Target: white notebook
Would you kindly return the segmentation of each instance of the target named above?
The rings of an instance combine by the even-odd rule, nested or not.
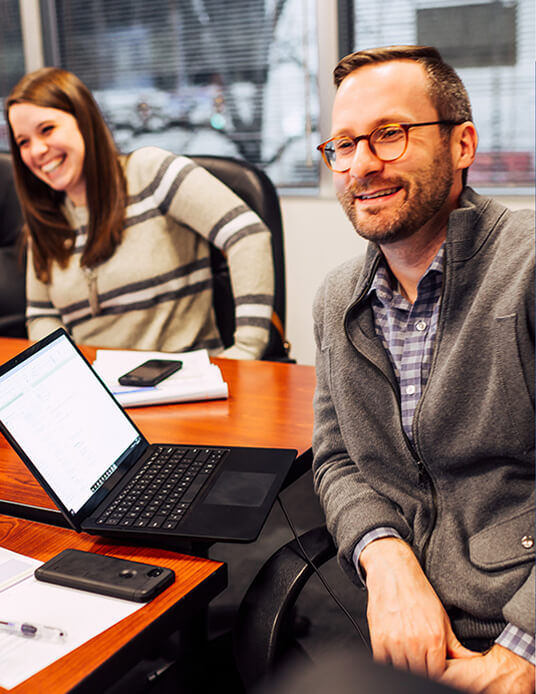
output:
[[[120,350],[97,350],[97,354],[93,367],[123,407],[129,407],[201,400],[224,399],[228,397],[228,386],[224,381],[219,367],[211,363],[206,349],[183,353],[174,353]],[[153,358],[179,360],[184,363],[181,369],[154,387],[142,387],[120,386],[117,380],[121,375],[148,360]]]

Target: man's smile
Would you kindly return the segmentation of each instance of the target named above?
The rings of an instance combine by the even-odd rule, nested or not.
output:
[[[354,195],[360,200],[369,200],[376,199],[393,195],[403,188],[400,186],[390,188],[366,193]]]

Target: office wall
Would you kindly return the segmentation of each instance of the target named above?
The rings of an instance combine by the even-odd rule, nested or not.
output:
[[[285,238],[287,286],[287,336],[291,344],[291,354],[300,364],[314,364],[314,349],[312,333],[311,307],[315,292],[327,271],[349,258],[362,253],[366,243],[356,234],[335,198],[297,197],[283,197],[281,201]],[[513,209],[534,207],[533,197],[517,196],[501,197],[496,199]]]

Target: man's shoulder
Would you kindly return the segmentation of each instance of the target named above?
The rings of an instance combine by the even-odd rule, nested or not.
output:
[[[364,276],[369,263],[367,254],[352,258],[335,267],[328,272],[317,291],[314,303],[315,310],[322,310],[321,307],[336,312],[344,311],[348,305],[360,282]]]
[[[506,228],[514,227],[519,234],[532,236],[534,229],[535,213],[534,209],[525,208],[512,210],[494,198],[479,194],[468,186],[462,194],[460,211],[471,212],[474,216],[474,223],[486,229],[494,228],[501,232]]]
[[[332,281],[333,278],[337,278],[341,281],[346,278],[349,279],[355,276],[356,273],[360,272],[364,269],[366,262],[366,254],[364,253],[346,260],[333,268],[326,274],[324,281]]]
[[[526,254],[531,256],[534,249],[534,210],[528,209],[512,210],[494,198],[481,195],[467,186],[461,197],[460,206],[450,215],[447,236],[448,253],[452,261],[464,261],[477,255],[487,262],[497,255],[511,258]]]

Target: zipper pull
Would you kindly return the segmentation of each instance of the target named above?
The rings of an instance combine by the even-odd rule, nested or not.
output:
[[[419,460],[418,460],[416,464],[417,464],[418,474],[418,481],[420,485],[424,485],[426,478],[426,470],[423,463]]]

